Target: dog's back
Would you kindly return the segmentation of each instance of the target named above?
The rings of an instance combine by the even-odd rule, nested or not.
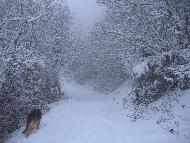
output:
[[[29,121],[34,117],[38,118],[36,119],[41,119],[42,115],[41,110],[39,109],[33,109],[29,115],[28,116],[28,121]]]
[[[22,132],[27,135],[25,136],[28,137],[31,133],[33,129],[37,128],[38,130],[40,122],[40,121],[42,117],[42,114],[40,109],[33,109],[29,115],[28,116],[27,121],[27,125],[24,131]]]

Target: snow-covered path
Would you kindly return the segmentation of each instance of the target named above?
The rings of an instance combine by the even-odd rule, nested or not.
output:
[[[22,133],[23,128],[18,130],[13,133],[11,138],[6,143],[184,143],[181,139],[158,127],[159,126],[150,122],[152,121],[144,121],[132,122],[126,118],[125,114],[123,114],[119,106],[113,101],[113,97],[104,95],[85,87],[74,84],[65,84],[64,86],[67,95],[73,97],[67,101],[61,102],[53,106],[49,113],[43,116],[42,122],[39,130],[35,131],[29,138],[25,138]]]

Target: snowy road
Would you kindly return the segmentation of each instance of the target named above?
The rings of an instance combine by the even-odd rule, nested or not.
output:
[[[35,131],[29,138],[25,138],[21,133],[23,128],[18,130],[13,133],[11,138],[6,143],[183,143],[183,141],[179,138],[158,127],[158,126],[150,121],[144,121],[132,122],[127,119],[122,112],[119,106],[113,101],[113,97],[109,96],[102,95],[99,93],[88,88],[73,84],[67,84],[63,86],[65,87],[66,94],[72,97],[68,102],[62,102],[52,108],[49,113],[43,116],[42,122],[39,130]]]

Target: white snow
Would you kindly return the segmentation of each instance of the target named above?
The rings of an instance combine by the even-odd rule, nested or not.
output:
[[[139,64],[134,67],[133,68],[132,70],[136,77],[139,77],[147,72],[148,72],[149,69],[148,64],[146,61],[143,61],[143,62]]]
[[[168,131],[163,129],[152,120],[144,121],[146,120],[141,120],[133,122],[126,117],[125,111],[121,110],[121,106],[115,102],[118,100],[112,100],[117,98],[119,100],[128,92],[128,88],[124,86],[120,89],[113,93],[109,95],[105,95],[98,92],[87,86],[81,86],[74,83],[70,83],[64,82],[64,90],[67,95],[73,98],[66,101],[62,101],[58,103],[51,106],[50,112],[43,116],[41,124],[40,129],[34,132],[29,138],[25,138],[22,132],[23,128],[20,129],[14,132],[6,143],[188,143],[190,140],[185,139],[181,136],[169,133]]]
[[[169,78],[165,76],[164,79],[168,81],[169,82],[173,82],[173,78]]]

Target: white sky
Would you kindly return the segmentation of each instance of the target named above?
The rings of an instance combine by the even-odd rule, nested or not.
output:
[[[96,0],[67,0],[67,1],[72,13],[74,13],[74,15],[75,23],[83,29],[81,30],[88,31],[90,27],[93,23],[98,21],[102,16],[104,10],[105,9],[97,4],[96,5]]]

